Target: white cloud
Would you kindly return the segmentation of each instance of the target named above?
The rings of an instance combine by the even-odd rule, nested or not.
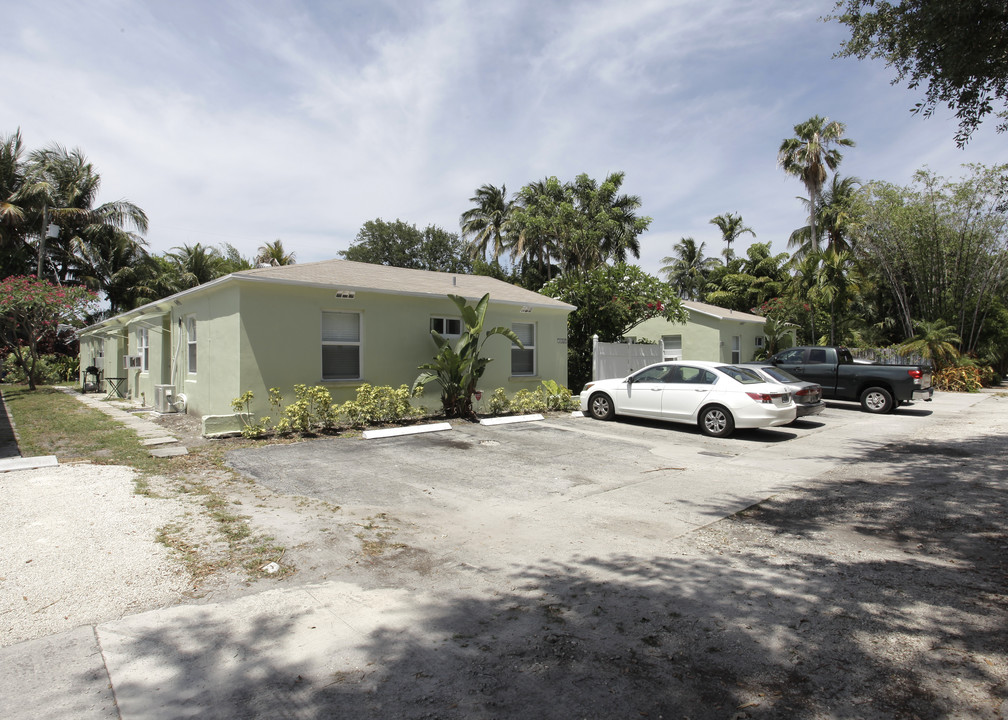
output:
[[[802,187],[776,168],[776,149],[793,125],[816,113],[846,122],[859,147],[846,151],[842,173],[905,182],[923,164],[949,175],[964,161],[997,162],[1004,140],[985,127],[965,152],[955,149],[948,113],[927,121],[909,115],[914,94],[889,84],[889,72],[876,64],[831,59],[843,31],[816,19],[833,7],[830,1],[574,3],[556,2],[473,3],[456,0],[437,2],[144,3],[109,0],[93,3],[5,4],[12,40],[0,48],[5,80],[0,132],[21,128],[30,147],[54,141],[83,148],[103,176],[103,199],[130,198],[151,215],[150,243],[157,252],[182,243],[232,243],[246,253],[279,236],[303,261],[331,257],[348,243],[364,221],[378,216],[455,229],[474,189],[487,181],[514,190],[533,179],[624,171],[626,191],[641,195],[654,223],[642,243],[642,266],[654,272],[679,236],[692,235],[716,255],[721,249],[709,217],[735,211],[779,252],[791,230],[803,221]]]

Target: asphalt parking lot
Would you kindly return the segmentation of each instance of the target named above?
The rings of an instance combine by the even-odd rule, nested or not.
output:
[[[234,451],[228,455],[228,464],[274,492],[330,502],[357,516],[392,515],[407,542],[426,546],[436,536],[438,553],[451,552],[470,564],[496,564],[503,555],[532,561],[561,552],[604,553],[617,546],[630,553],[648,549],[729,515],[804,480],[864,454],[928,421],[934,410],[923,402],[884,416],[867,415],[852,404],[835,403],[814,418],[780,428],[738,431],[728,439],[707,438],[692,426],[626,419],[606,423],[578,416],[553,416],[544,421],[492,426],[457,422],[451,431],[374,440],[336,438]]]

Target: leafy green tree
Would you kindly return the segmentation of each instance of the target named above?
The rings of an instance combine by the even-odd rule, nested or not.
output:
[[[295,264],[296,260],[294,252],[287,252],[284,247],[281,238],[274,241],[265,243],[264,245],[259,247],[255,262],[258,264],[262,264],[274,266],[283,266]]]
[[[992,166],[970,165],[970,175],[958,181],[949,181],[928,171],[919,171],[908,188],[877,181],[865,186],[859,196],[857,235],[858,249],[867,263],[878,267],[896,304],[904,338],[914,336],[915,321],[946,321],[962,339],[964,353],[975,353],[981,341],[986,317],[995,299],[1004,295],[1008,284],[1008,218],[1003,210],[1008,200],[1008,189],[1004,181],[1008,165]]]
[[[491,359],[482,355],[482,350],[487,338],[500,334],[522,349],[522,342],[510,328],[499,326],[484,331],[485,316],[490,296],[486,293],[474,307],[469,306],[464,298],[454,295],[447,295],[459,309],[465,328],[454,345],[433,329],[431,333],[439,351],[433,360],[418,367],[422,371],[413,384],[412,391],[434,381],[440,386],[442,406],[446,417],[473,418],[472,400],[477,385]]]
[[[749,227],[744,225],[740,214],[727,213],[713,218],[708,222],[717,226],[720,230],[722,234],[722,239],[725,244],[724,255],[727,261],[731,260],[734,254],[730,245],[737,240],[742,234],[749,233],[754,239],[756,236],[755,232]]]
[[[602,342],[617,342],[634,326],[652,317],[664,317],[672,322],[683,323],[688,318],[674,287],[646,273],[635,265],[617,263],[613,265],[601,265],[586,272],[565,274],[548,282],[540,292],[573,305],[577,308],[568,317],[568,379],[571,388],[579,388],[591,379],[592,355],[592,336],[597,334]]]
[[[808,120],[793,127],[797,136],[783,140],[778,152],[778,164],[788,175],[793,175],[801,180],[809,194],[809,211],[812,247],[819,247],[817,221],[820,192],[828,177],[827,170],[835,171],[843,156],[835,146],[853,147],[855,143],[848,138],[843,137],[846,129],[844,124],[818,116],[814,116]]]
[[[44,338],[56,334],[60,323],[69,324],[83,321],[86,313],[93,305],[96,299],[95,294],[83,287],[63,287],[29,276],[6,277],[0,284],[0,339],[6,354],[11,353],[26,376],[31,390],[36,390],[40,354],[39,347]]]
[[[954,329],[943,320],[919,321],[915,324],[916,334],[899,346],[901,351],[910,354],[917,354],[933,363],[936,371],[955,363],[960,354],[956,346],[961,343],[961,339]]]
[[[905,81],[910,89],[925,88],[923,99],[911,111],[929,118],[937,106],[943,104],[955,112],[960,123],[954,140],[962,148],[985,117],[999,104],[997,132],[1004,132],[1008,127],[1008,4],[1000,0],[839,0],[834,7],[839,12],[826,18],[847,26],[852,36],[842,44],[837,56],[880,59],[897,72],[893,84]]]
[[[472,265],[467,248],[455,233],[450,233],[437,226],[431,225],[423,230],[400,220],[392,222],[377,219],[365,222],[349,249],[338,252],[346,260],[399,267],[445,272],[468,273],[472,271]]]
[[[680,298],[697,301],[701,299],[702,291],[707,281],[707,277],[715,266],[720,264],[716,258],[706,258],[703,253],[705,243],[701,242],[698,246],[693,237],[683,237],[673,248],[673,255],[662,258],[663,267],[659,270],[677,290]]]
[[[220,252],[224,259],[224,274],[228,274],[253,269],[256,263],[253,260],[242,255],[240,251],[233,245],[229,243],[223,243]]]
[[[467,241],[470,255],[474,260],[478,258],[487,259],[496,265],[507,249],[507,236],[509,232],[514,201],[507,198],[506,185],[502,184],[500,189],[487,183],[476,190],[475,195],[469,199],[474,206],[463,213],[460,219],[462,238]]]

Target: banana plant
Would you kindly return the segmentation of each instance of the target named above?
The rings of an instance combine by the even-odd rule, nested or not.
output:
[[[448,294],[449,299],[458,307],[464,326],[464,330],[454,345],[435,330],[430,331],[438,350],[437,354],[431,362],[420,365],[418,369],[422,371],[413,383],[413,391],[431,382],[437,383],[441,389],[441,399],[445,416],[466,418],[473,417],[472,401],[477,385],[492,358],[482,356],[482,348],[487,339],[494,335],[502,335],[523,350],[523,345],[515,333],[507,327],[499,326],[483,331],[486,311],[489,303],[489,294],[484,295],[473,308],[461,296]]]

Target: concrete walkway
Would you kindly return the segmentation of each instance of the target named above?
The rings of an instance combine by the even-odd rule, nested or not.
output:
[[[100,411],[134,431],[141,440],[142,445],[150,448],[150,455],[157,457],[168,457],[187,454],[186,448],[180,444],[177,438],[165,432],[164,428],[138,415],[139,412],[152,412],[152,408],[145,408],[127,401],[105,401],[100,394],[82,394],[71,388],[65,387],[56,388],[74,397],[87,406]]]

